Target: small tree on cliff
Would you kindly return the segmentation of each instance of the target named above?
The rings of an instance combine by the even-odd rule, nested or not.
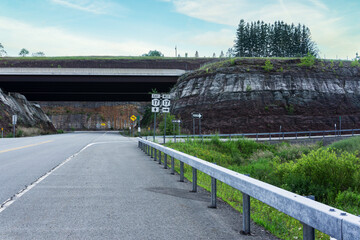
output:
[[[143,54],[142,56],[149,57],[164,57],[164,56],[160,51],[154,50],[150,50],[147,54]]]
[[[21,51],[19,53],[20,56],[24,57],[29,54],[29,51],[26,49],[25,48],[21,49]]]

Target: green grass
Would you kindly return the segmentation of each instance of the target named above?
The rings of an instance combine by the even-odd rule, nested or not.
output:
[[[323,198],[333,206],[355,214],[360,214],[359,205],[360,196],[359,191],[355,188],[360,180],[360,171],[356,170],[360,165],[354,154],[360,146],[360,137],[348,139],[335,143],[327,147],[322,147],[321,143],[310,145],[304,145],[298,144],[292,145],[285,143],[274,145],[262,144],[249,140],[241,139],[225,142],[220,141],[216,136],[210,141],[187,141],[183,143],[168,143],[167,146],[225,167],[240,173],[248,174],[252,177],[268,183],[289,189],[285,181],[298,184],[301,179],[302,171],[308,171],[306,167],[314,166],[317,170],[314,174],[314,183],[308,182],[309,189],[294,189],[311,191],[317,189],[312,186],[320,186],[320,190],[324,188],[322,184],[334,183],[344,181],[345,191],[336,192],[331,189],[324,192],[330,194]],[[261,225],[278,237],[284,239],[302,239],[302,226],[300,222],[255,199],[251,199],[251,217],[257,224]],[[218,182],[218,196],[238,211],[242,212],[242,196],[241,192],[225,184]],[[198,185],[209,191],[211,187],[211,178],[204,173],[198,172]],[[327,172],[337,169],[342,169],[347,172],[346,179],[345,175],[339,179],[333,176]],[[186,178],[192,181],[192,168],[185,164],[184,173]],[[329,239],[329,236],[316,230],[316,239]],[[175,169],[179,172],[179,161],[175,160]],[[297,178],[289,177],[292,171]],[[287,175],[280,183],[276,181]],[[334,163],[334,169],[329,168]],[[306,191],[304,195],[312,194]],[[337,155],[333,149],[337,150]]]

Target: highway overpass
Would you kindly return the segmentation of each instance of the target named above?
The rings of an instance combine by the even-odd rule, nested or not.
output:
[[[67,60],[37,60],[29,60],[17,58],[13,59],[2,59],[0,66],[0,88],[7,92],[18,92],[26,96],[28,100],[33,101],[149,101],[150,97],[148,93],[155,89],[159,92],[168,92],[175,84],[180,76],[186,72],[198,68],[210,59],[192,59],[188,60],[180,59],[170,59],[142,60],[127,59],[115,60],[110,58],[106,60],[93,59],[88,61],[67,59]]]

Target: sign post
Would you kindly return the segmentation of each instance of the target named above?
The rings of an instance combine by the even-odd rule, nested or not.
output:
[[[154,114],[154,127],[153,140],[155,143],[156,126],[156,113],[159,112],[160,112],[160,108],[161,100],[160,102],[161,95],[159,94],[152,94],[152,111]]]
[[[172,120],[173,126],[174,138],[174,142],[176,142],[176,137],[177,133],[176,129],[175,124],[178,123],[179,127],[180,130],[180,126],[181,120]]]
[[[170,107],[171,103],[170,98],[170,94],[162,94],[161,97],[162,97],[161,106],[161,112],[164,113],[164,132],[163,141],[165,145],[166,137],[166,126],[167,122],[166,121],[167,113],[171,112],[170,111]]]
[[[1,133],[3,139],[3,128],[1,128]]]
[[[132,125],[132,134],[130,132],[130,136],[133,135],[134,138],[135,134],[135,120],[137,119],[135,115],[133,115],[129,118],[133,121],[132,122],[130,125]]]
[[[15,139],[16,132],[15,131],[17,120],[17,115],[12,115],[12,119],[13,129],[13,136]]]
[[[195,118],[198,118],[199,120],[199,135],[201,135],[201,122],[202,114],[200,113],[192,113],[193,121],[193,135],[195,135]]]

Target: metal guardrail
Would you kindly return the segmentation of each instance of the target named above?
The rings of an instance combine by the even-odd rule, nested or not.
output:
[[[216,136],[221,137],[232,138],[243,137],[247,137],[255,139],[258,141],[261,137],[269,139],[269,141],[276,140],[285,140],[286,137],[292,137],[296,140],[300,138],[308,137],[309,138],[314,138],[337,137],[342,136],[345,134],[353,136],[360,133],[360,129],[344,129],[342,130],[320,130],[314,131],[284,132],[280,132],[258,133],[248,133],[226,134],[212,134],[190,135],[166,135],[165,138],[172,138],[176,141],[177,138],[207,138]],[[142,136],[148,139],[154,136]],[[165,136],[158,135],[159,139],[160,138]]]
[[[332,207],[312,200],[308,198],[285,190],[252,178],[198,158],[144,139],[138,137],[138,145],[145,153],[149,155],[161,164],[161,158],[163,152],[164,156],[164,168],[167,168],[167,158],[171,157],[171,173],[174,174],[174,159],[180,160],[180,181],[184,181],[184,164],[191,166],[193,170],[193,191],[196,192],[197,180],[197,170],[211,176],[211,203],[210,207],[216,208],[216,181],[218,180],[242,192],[243,196],[243,222],[242,233],[246,234],[250,234],[250,196],[300,221],[304,225],[303,232],[303,239],[310,240],[315,239],[315,233],[314,228],[339,240],[353,240],[360,239],[360,217],[353,215]]]

